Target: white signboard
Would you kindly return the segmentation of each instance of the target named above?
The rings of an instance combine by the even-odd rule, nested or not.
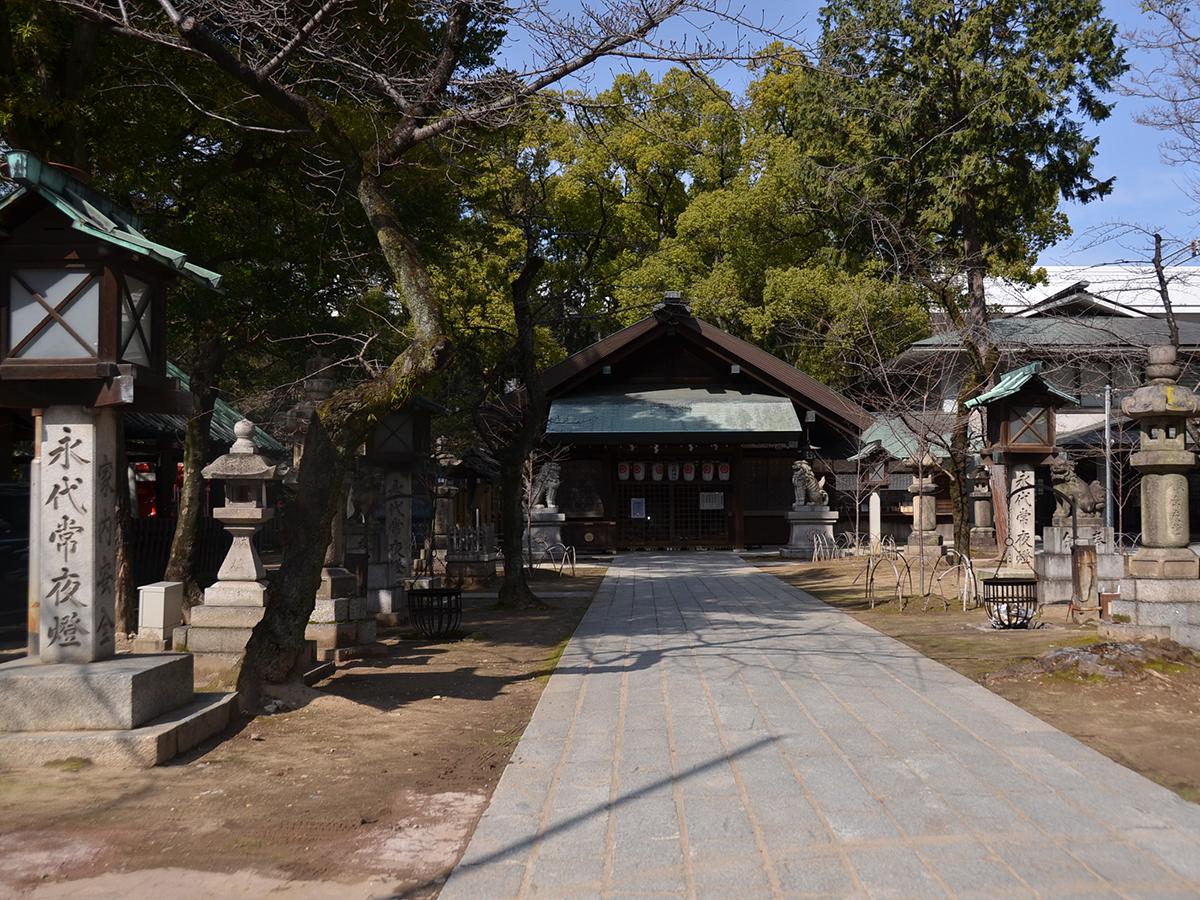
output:
[[[630,517],[633,519],[646,519],[646,511],[645,498],[635,497],[630,499]]]
[[[702,510],[724,510],[724,491],[716,491],[714,492],[700,492],[699,497],[699,508]]]

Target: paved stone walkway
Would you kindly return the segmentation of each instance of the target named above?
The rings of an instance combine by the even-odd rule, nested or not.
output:
[[[732,898],[779,896],[1179,896],[1200,894],[1200,808],[1111,761],[956,673],[726,553],[619,556],[559,664],[462,860],[441,894],[441,899],[661,895]]]

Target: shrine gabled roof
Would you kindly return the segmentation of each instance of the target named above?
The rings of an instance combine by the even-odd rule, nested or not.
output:
[[[856,432],[867,428],[873,420],[871,415],[855,402],[768,352],[692,315],[680,304],[681,312],[670,317],[651,315],[617,332],[574,354],[543,373],[543,384],[550,398],[557,398],[579,384],[608,360],[635,346],[641,346],[659,333],[671,329],[720,356],[738,362],[745,373],[794,400],[801,401],[826,417],[836,419]]]
[[[1032,381],[1048,393],[1070,404],[1079,404],[1079,399],[1055,386],[1042,376],[1042,363],[1038,360],[1003,374],[995,386],[973,398],[966,401],[965,406],[969,408],[985,405],[1015,394]]]
[[[40,198],[69,220],[72,228],[93,238],[146,257],[166,268],[203,286],[218,289],[222,276],[188,261],[186,254],[154,241],[142,234],[140,222],[136,216],[94,191],[78,180],[23,151],[8,151],[4,156],[7,174],[18,187],[0,201],[0,212],[32,195]]]

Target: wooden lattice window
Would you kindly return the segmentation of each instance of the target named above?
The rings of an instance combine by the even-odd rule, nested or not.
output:
[[[1008,421],[1009,445],[1047,447],[1052,445],[1052,409],[1043,406],[1023,405],[1015,405],[1010,408]]]
[[[11,272],[10,281],[8,339],[5,349],[7,357],[25,359],[79,359],[96,358],[98,354],[99,331],[100,278],[98,273],[88,271],[53,269],[26,269]]]

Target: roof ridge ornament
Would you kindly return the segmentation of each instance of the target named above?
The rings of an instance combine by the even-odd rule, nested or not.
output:
[[[665,291],[661,302],[653,308],[652,314],[656,320],[665,324],[673,324],[682,318],[693,319],[693,314],[687,301],[679,291]]]

